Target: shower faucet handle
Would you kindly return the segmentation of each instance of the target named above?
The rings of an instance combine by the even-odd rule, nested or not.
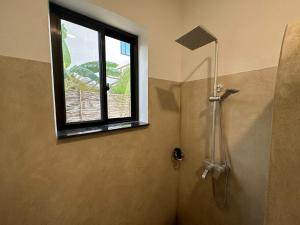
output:
[[[208,172],[209,174],[209,169],[205,169],[202,175],[202,179],[206,179]]]
[[[204,171],[202,175],[202,179],[206,179],[206,178],[208,174],[214,167],[214,163],[209,160],[205,160],[204,163]]]

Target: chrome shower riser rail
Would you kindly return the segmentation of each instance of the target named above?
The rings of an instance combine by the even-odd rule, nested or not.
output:
[[[212,140],[211,147],[211,162],[214,163],[215,161],[215,141],[216,131],[215,133],[216,127],[216,116],[217,102],[215,101],[211,104],[213,104],[212,127],[212,135],[211,137],[213,141]],[[214,97],[217,97],[217,86],[218,68],[218,42],[216,39],[215,44],[215,57],[214,80],[213,93]]]

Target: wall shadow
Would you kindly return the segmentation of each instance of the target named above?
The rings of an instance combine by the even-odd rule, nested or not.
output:
[[[197,65],[185,79],[181,82],[176,84],[172,84],[169,89],[165,89],[157,87],[156,88],[159,100],[161,107],[165,110],[179,112],[180,110],[180,104],[176,99],[176,93],[175,89],[179,89],[180,90],[182,86],[185,82],[188,82],[191,77],[206,63],[207,65],[208,71],[208,75],[210,78],[211,74],[211,57],[207,57]],[[211,82],[209,78],[208,84],[209,86]]]
[[[176,98],[176,94],[173,90],[174,86],[173,84],[170,89],[163,89],[159,87],[156,87],[156,89],[159,100],[160,105],[163,110],[178,112],[180,111],[180,107],[179,103]]]

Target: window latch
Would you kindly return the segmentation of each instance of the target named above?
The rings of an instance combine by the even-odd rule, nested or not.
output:
[[[107,82],[105,87],[106,91],[109,91],[110,89],[110,84],[108,83]]]

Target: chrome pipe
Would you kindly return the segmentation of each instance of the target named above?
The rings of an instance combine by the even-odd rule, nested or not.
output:
[[[217,96],[217,85],[218,69],[218,53],[219,49],[218,45],[218,41],[216,39],[215,44],[215,63],[214,68],[215,66],[214,71],[214,79],[213,94],[215,96]]]
[[[215,146],[216,128],[216,115],[217,105],[217,101],[213,101],[212,104],[213,104],[212,115],[212,128],[211,133],[212,131],[211,139],[212,137],[211,146],[211,162],[214,163],[215,161]],[[218,42],[216,39],[215,44],[215,63],[214,76],[214,80],[213,93],[214,97],[217,97],[217,86],[218,68]]]

